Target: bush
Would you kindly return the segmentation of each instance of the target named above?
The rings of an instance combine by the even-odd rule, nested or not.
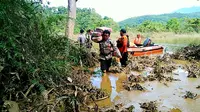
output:
[[[85,51],[74,50],[78,47],[71,43],[69,39],[65,37],[57,35],[53,30],[52,26],[46,22],[47,19],[43,12],[43,8],[40,3],[36,1],[22,0],[3,0],[0,4],[0,41],[0,53],[1,51],[0,60],[0,91],[1,99],[3,95],[8,98],[8,96],[16,96],[16,94],[21,92],[25,93],[31,84],[35,83],[42,88],[41,91],[48,87],[61,83],[61,79],[66,75],[70,75],[71,63],[78,64],[77,61],[81,58],[77,57]],[[72,60],[72,56],[74,59]],[[76,62],[73,61],[76,60]]]

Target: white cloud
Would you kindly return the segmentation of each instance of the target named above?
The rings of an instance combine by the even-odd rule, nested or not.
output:
[[[154,14],[169,13],[180,8],[195,6],[200,6],[200,1],[194,0],[78,0],[77,3],[77,7],[84,8],[93,8],[97,11],[96,12],[103,16],[107,16],[112,18],[116,21],[120,21],[127,18],[137,16],[145,15],[150,14]],[[63,6],[67,7],[68,1],[69,0],[47,0],[51,2],[50,6]]]

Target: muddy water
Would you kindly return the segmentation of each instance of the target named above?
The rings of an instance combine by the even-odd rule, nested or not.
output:
[[[106,91],[110,96],[110,97],[102,101],[96,102],[99,106],[106,107],[112,106],[114,102],[119,100],[120,99],[119,94],[120,96],[120,92],[124,90],[123,87],[122,82],[126,80],[127,76],[124,74],[112,74],[106,73],[104,74],[95,74],[95,76],[91,77],[91,79],[92,85],[98,88],[100,88]]]
[[[110,97],[104,100],[96,102],[101,107],[109,107],[120,103],[124,105],[124,107],[129,107],[127,106],[134,105],[135,107],[135,112],[141,112],[142,110],[140,107],[139,103],[153,101],[157,101],[158,105],[158,110],[162,111],[163,112],[200,112],[200,97],[198,96],[199,97],[195,100],[189,99],[184,99],[183,96],[185,95],[186,91],[190,91],[197,94],[200,95],[200,90],[196,89],[196,88],[200,83],[200,78],[196,79],[191,79],[187,78],[187,71],[182,70],[184,69],[179,68],[172,73],[173,77],[177,79],[180,79],[182,81],[166,82],[157,82],[159,81],[140,83],[140,84],[148,89],[144,92],[138,91],[127,91],[123,89],[123,81],[125,81],[127,77],[126,74],[117,74],[107,73],[102,75],[104,76],[95,76],[91,77],[91,81],[93,85],[94,86],[98,88],[104,89],[106,91],[110,94]]]

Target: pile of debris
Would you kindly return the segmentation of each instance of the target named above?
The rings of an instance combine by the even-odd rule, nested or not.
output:
[[[137,83],[139,83],[147,81],[147,78],[146,78],[141,75],[137,75],[131,74],[128,78],[128,82]]]
[[[149,67],[154,68],[155,73],[156,72],[160,72],[163,73],[172,72],[175,68],[176,70],[176,66],[174,62],[171,57],[171,55],[167,54],[166,54],[162,56],[149,56],[133,57],[129,57],[129,60],[127,68],[128,73],[130,73],[130,71],[142,71]],[[156,71],[159,70],[161,71]]]
[[[146,112],[158,112],[157,108],[157,104],[156,101],[149,101],[151,102],[140,103],[140,107]]]
[[[166,64],[170,64],[174,63],[172,59],[172,55],[168,53],[166,53],[162,56],[158,56],[158,61],[168,63]]]
[[[122,73],[124,70],[124,68],[117,66],[113,66],[115,67],[111,67],[109,71],[109,72],[114,73]]]
[[[156,81],[154,80],[161,81],[165,81],[169,82],[176,81],[181,81],[179,79],[175,79],[171,77],[172,76],[167,77],[159,72],[159,73],[154,74],[146,76],[141,75],[137,75],[131,74],[128,78],[126,82],[128,83],[126,84],[135,83],[142,83],[146,81]]]
[[[199,85],[195,88],[200,89],[200,85]]]
[[[186,69],[188,72],[188,77],[191,78],[198,78],[200,75],[200,68],[198,64],[199,63],[192,63],[194,64],[186,65]]]
[[[147,79],[150,81],[156,81],[154,80],[161,81],[165,81],[169,82],[176,81],[181,81],[179,79],[175,79],[171,77],[167,77],[161,74],[154,74],[156,75],[151,75],[147,76]]]
[[[142,71],[146,68],[144,67],[150,67],[154,66],[156,61],[156,57],[150,57],[146,56],[136,57],[130,56],[129,59],[127,69],[128,67],[128,71]]]
[[[49,90],[45,90],[42,94],[44,95],[40,96],[42,95],[32,94],[28,96],[29,100],[27,100],[24,102],[20,102],[20,107],[21,111],[61,111],[62,109],[72,111],[80,111],[81,106],[82,107],[87,108],[88,104],[92,102],[104,99],[109,97],[107,93],[106,92],[96,88],[92,86],[91,82],[88,80],[90,76],[91,75],[87,72],[80,69],[76,70],[74,70],[72,71],[73,75],[70,77],[68,77],[61,82],[61,84]]]
[[[165,65],[163,64],[159,64],[154,68],[154,72],[153,70],[154,74],[160,73],[164,73],[162,74],[166,73],[170,73],[174,70],[176,69],[176,65],[174,64],[169,64]]]
[[[198,60],[200,60],[200,52],[199,54],[200,50],[200,45],[190,45],[192,46],[188,46],[181,49],[174,54],[173,53],[173,57],[176,59],[187,60],[193,59]]]
[[[118,104],[113,107],[109,109],[103,110],[101,111],[104,112],[133,112],[135,108],[133,105],[132,105],[128,107],[123,107],[123,105],[122,104]]]
[[[144,91],[146,90],[146,88],[141,86],[140,84],[136,83],[137,84],[132,83],[130,84],[126,84],[125,83],[124,88],[129,91],[135,90]]]
[[[84,51],[82,55],[81,53],[81,62],[83,65],[87,65],[89,67],[94,67],[99,61],[98,62],[99,56],[96,52],[92,52],[86,51],[85,52]]]
[[[195,99],[197,98],[197,94],[195,94],[189,91],[186,91],[186,94],[182,97],[186,98]]]

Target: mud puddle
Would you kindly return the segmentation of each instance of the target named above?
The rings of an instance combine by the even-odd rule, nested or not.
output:
[[[110,96],[110,97],[104,100],[98,101],[96,102],[99,107],[104,108],[115,107],[115,105],[119,104],[123,105],[122,108],[124,108],[128,107],[132,105],[134,106],[134,111],[137,112],[142,112],[143,110],[140,105],[142,103],[154,101],[156,101],[157,106],[157,110],[163,112],[198,112],[200,109],[200,96],[199,98],[200,93],[199,89],[195,88],[200,85],[200,79],[198,78],[188,78],[188,72],[182,69],[183,68],[179,68],[175,70],[168,76],[171,76],[176,79],[180,79],[180,81],[174,81],[170,82],[164,81],[158,82],[160,81],[148,81],[137,83],[139,84],[147,89],[146,91],[142,91],[136,90],[128,91],[123,88],[123,84],[128,78],[126,74],[124,73],[116,74],[110,73],[95,75],[91,77],[91,81],[93,86],[100,88],[106,91]],[[184,99],[183,97],[186,93],[188,91],[192,91],[190,92],[195,93],[198,95],[196,99]],[[136,73],[140,74],[142,73],[134,72]]]

